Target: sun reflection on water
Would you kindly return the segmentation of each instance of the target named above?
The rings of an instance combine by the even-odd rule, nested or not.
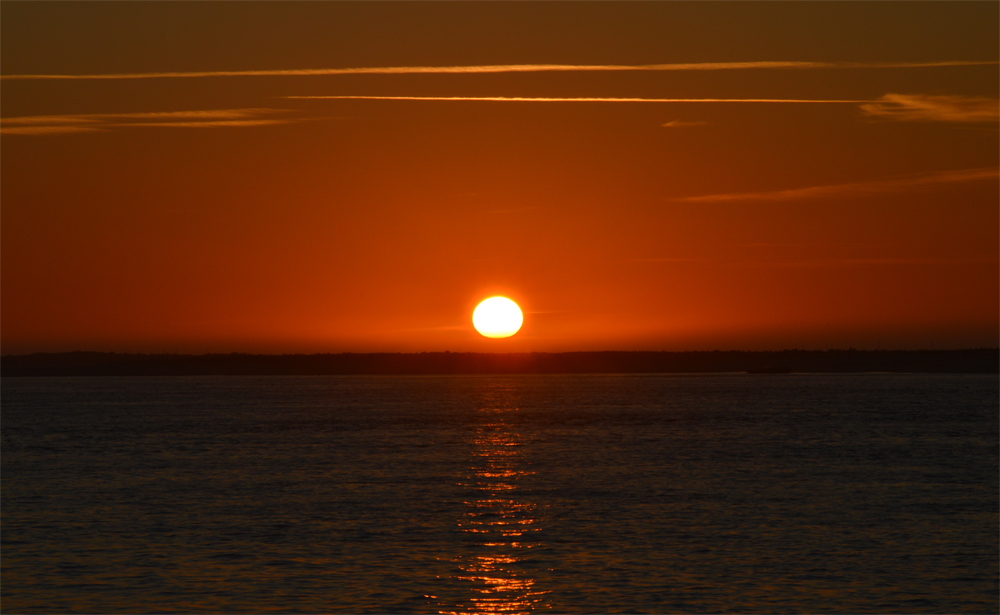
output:
[[[509,419],[517,408],[479,409],[482,420],[476,428],[468,476],[464,485],[474,496],[464,502],[465,510],[459,519],[457,529],[469,538],[467,544],[473,552],[458,558],[456,579],[466,587],[463,597],[450,604],[442,604],[440,613],[462,614],[481,613],[527,613],[546,606],[545,595],[549,592],[536,589],[527,559],[541,544],[532,540],[532,535],[540,530],[541,513],[538,504],[526,500],[520,481],[534,473],[527,468],[524,452],[530,441]]]

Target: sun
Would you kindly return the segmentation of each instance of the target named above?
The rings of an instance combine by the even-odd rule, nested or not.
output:
[[[474,326],[479,333],[486,337],[493,338],[505,338],[514,335],[521,327],[523,320],[522,312],[515,302],[505,297],[495,296],[482,301],[476,308],[472,317]]]

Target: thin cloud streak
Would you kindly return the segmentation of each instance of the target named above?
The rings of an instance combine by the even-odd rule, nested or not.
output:
[[[486,210],[486,213],[518,213],[526,211],[531,211],[539,208],[538,207],[532,206],[524,206],[526,207],[521,207],[501,209],[496,209]]]
[[[190,128],[213,127],[241,127],[286,124],[295,120],[287,119],[275,120],[227,120],[195,122],[148,122],[122,124],[122,126],[147,127],[183,127]]]
[[[645,263],[672,263],[695,262],[699,262],[705,260],[698,258],[662,257],[652,257],[650,258],[634,258],[620,259],[624,262]]]
[[[206,110],[163,112],[152,112],[31,116],[7,118],[0,118],[0,134],[45,135],[87,132],[100,132],[119,127],[178,127],[191,128],[214,127],[242,127],[290,123],[294,119],[267,119],[260,117],[288,112],[278,109],[249,108],[243,109]]]
[[[941,266],[997,264],[1000,260],[995,256],[983,256],[979,257],[955,258],[865,258],[843,259],[828,259],[797,261],[743,262],[734,264],[741,267],[754,268],[832,268],[870,266]]]
[[[634,263],[638,264],[643,263],[705,263],[710,265],[727,267],[732,266],[750,268],[825,268],[871,266],[915,266],[938,265],[970,265],[993,264],[1000,262],[998,256],[979,256],[962,258],[908,258],[904,257],[874,258],[836,258],[830,259],[751,261],[741,259],[737,260],[694,258],[644,258],[622,259],[621,262]]]
[[[585,65],[539,64],[457,66],[419,66],[265,70],[162,72],[73,75],[69,74],[45,74],[1,75],[1,80],[95,80],[263,76],[306,76],[404,74],[473,74],[551,72],[611,72],[634,71],[699,71],[785,69],[799,70],[808,69],[872,69],[921,68],[998,65],[999,61],[882,62],[823,62],[801,61],[752,61],[744,62],[677,63],[644,65]]]
[[[662,127],[671,128],[677,128],[692,127],[708,125],[710,123],[706,121],[690,121],[674,120],[662,124]]]
[[[972,123],[988,122],[993,123],[1000,121],[1000,100],[990,98],[953,95],[908,95],[891,93],[883,96],[877,101],[862,104],[861,109],[868,116],[897,121],[930,121]]]
[[[754,201],[783,201],[816,198],[849,194],[898,192],[932,187],[936,185],[986,180],[997,180],[1000,176],[1000,168],[979,168],[935,173],[904,177],[896,177],[870,181],[831,185],[816,186],[777,191],[744,193],[730,193],[671,199],[675,202],[700,203],[712,203]]]
[[[427,101],[463,101],[486,102],[614,102],[639,103],[643,102],[658,103],[783,103],[852,104],[874,102],[870,100],[808,99],[730,99],[708,98],[697,99],[687,98],[580,97],[515,97],[495,96],[491,97],[461,96],[386,96],[364,95],[304,95],[282,97],[288,99],[345,100]]]
[[[455,325],[453,326],[420,327],[416,328],[397,329],[393,332],[405,332],[428,331],[448,331],[469,330],[473,327],[469,325]]]
[[[121,119],[180,119],[205,120],[239,119],[272,113],[280,113],[285,111],[278,109],[254,108],[241,109],[156,112],[115,113],[95,114],[77,114],[17,117],[0,119],[0,123],[14,125],[86,123],[104,122],[108,120]]]
[[[49,125],[47,126],[0,126],[0,134],[41,135],[66,134],[72,133],[95,132],[103,132],[104,130],[98,127],[81,125]]]

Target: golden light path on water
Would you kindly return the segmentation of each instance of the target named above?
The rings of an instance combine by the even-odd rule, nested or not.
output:
[[[477,613],[526,613],[546,606],[545,595],[550,592],[538,590],[524,563],[534,549],[541,546],[532,536],[541,530],[539,505],[524,499],[517,483],[534,472],[528,470],[524,454],[529,438],[518,430],[509,418],[519,410],[498,403],[499,407],[482,406],[477,412],[481,418],[475,432],[469,470],[464,486],[474,495],[464,503],[465,511],[458,521],[458,529],[469,537],[470,554],[457,559],[457,579],[471,589],[458,604],[440,605],[440,612],[455,615]]]

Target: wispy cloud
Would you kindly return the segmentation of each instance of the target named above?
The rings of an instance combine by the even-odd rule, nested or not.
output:
[[[996,61],[885,62],[823,62],[801,61],[750,61],[744,62],[676,63],[643,65],[590,65],[534,64],[458,66],[416,66],[261,70],[161,72],[97,74],[38,74],[2,75],[0,79],[35,80],[100,80],[123,79],[188,78],[258,76],[315,76],[373,74],[462,74],[538,72],[607,72],[630,71],[705,71],[778,69],[793,70],[816,69],[890,69],[996,65],[1000,63]]]
[[[533,206],[526,206],[522,207],[508,208],[487,210],[486,213],[517,213],[534,210],[539,208]]]
[[[961,258],[909,258],[905,257],[873,258],[852,258],[776,261],[757,262],[753,261],[745,261],[732,263],[741,267],[756,268],[832,268],[882,266],[912,266],[973,265],[996,264],[1000,259],[996,256],[976,256]]]
[[[261,119],[259,120],[231,120],[188,122],[134,122],[125,125],[140,127],[176,127],[193,128],[216,127],[242,127],[284,124],[293,121],[289,119]]]
[[[450,326],[443,326],[423,327],[399,329],[396,329],[395,332],[404,332],[427,331],[450,331],[467,330],[473,327],[470,325],[454,325]]]
[[[704,203],[736,202],[743,201],[784,201],[854,194],[898,192],[932,187],[936,185],[986,180],[997,180],[1000,176],[1000,168],[978,168],[898,177],[893,177],[863,182],[815,186],[776,191],[716,194],[675,199],[670,199],[675,202]]]
[[[994,255],[951,258],[876,257],[860,258],[835,258],[772,260],[759,260],[712,258],[642,258],[622,259],[621,262],[641,264],[700,263],[711,266],[751,268],[830,268],[876,266],[916,266],[939,265],[970,265],[993,264],[1000,262],[1000,258]]]
[[[705,259],[676,257],[652,257],[648,258],[633,258],[621,259],[622,262],[645,263],[676,263],[695,262],[704,260]]]
[[[899,121],[933,121],[969,123],[996,122],[1000,121],[1000,100],[991,98],[950,95],[921,95],[890,94],[883,95],[879,100],[861,105],[862,111],[869,116]]]
[[[288,123],[295,120],[288,118],[265,117],[288,112],[280,109],[240,109],[102,114],[50,115],[0,118],[0,134],[45,135],[103,131],[119,127],[171,127],[194,128],[219,127],[241,127]]]
[[[491,102],[593,102],[616,103],[784,103],[795,104],[800,103],[811,104],[851,104],[873,102],[869,100],[813,99],[786,99],[726,98],[647,98],[625,97],[521,97],[499,96],[390,96],[368,95],[302,95],[300,96],[285,96],[286,99],[355,100],[420,101],[468,101]]]
[[[677,128],[692,127],[708,125],[710,123],[706,121],[690,121],[674,120],[662,124],[663,127],[672,128]]]
[[[33,126],[7,126],[0,123],[0,134],[39,135],[46,135],[76,133],[89,132],[102,132],[101,128],[95,126],[77,125],[63,125],[57,124],[53,125]]]

